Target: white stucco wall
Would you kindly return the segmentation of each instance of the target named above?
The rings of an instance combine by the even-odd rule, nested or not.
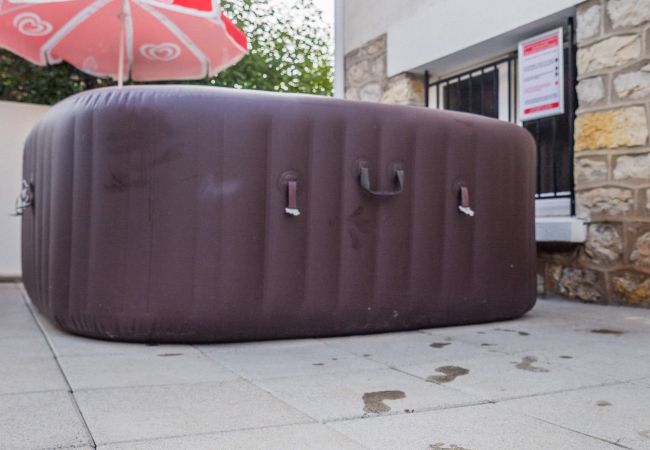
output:
[[[345,53],[358,47],[382,34],[386,33],[390,24],[410,15],[416,9],[422,6],[437,3],[445,0],[343,0],[344,4],[345,29],[344,38]]]
[[[518,39],[540,31],[549,24],[555,25],[552,21],[544,23],[543,18],[571,14],[571,9],[582,1],[569,0],[398,0],[345,0],[345,48],[347,52],[382,34],[387,32],[387,75],[391,76],[408,71],[420,70],[434,62],[449,59],[437,71],[443,71],[456,64],[466,63],[473,59],[488,58],[491,54],[512,46]],[[449,60],[450,56],[471,48],[474,52],[454,61]],[[508,39],[498,39],[508,34]]]
[[[0,101],[0,276],[17,276],[21,274],[20,255],[20,219],[7,215],[13,211],[15,200],[20,190],[20,185],[22,177],[22,154],[24,142],[29,132],[34,125],[47,110],[47,106]]]

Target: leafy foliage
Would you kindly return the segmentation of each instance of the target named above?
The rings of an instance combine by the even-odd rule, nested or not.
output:
[[[222,0],[222,6],[230,19],[247,34],[249,41],[250,53],[236,65],[224,71],[217,76],[193,81],[171,81],[167,83],[197,84],[274,91],[331,95],[333,74],[329,29],[323,25],[322,15],[311,0]],[[86,74],[65,63],[53,66],[43,67],[36,66],[5,50],[0,50],[0,99],[24,102],[52,104],[79,91],[116,84],[112,79],[99,79]]]

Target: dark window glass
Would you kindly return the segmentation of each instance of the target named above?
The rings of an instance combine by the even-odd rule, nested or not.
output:
[[[484,73],[478,72],[465,77],[450,81],[444,88],[444,98],[445,109],[473,113],[495,118],[499,116],[498,107],[499,102],[498,85],[498,69],[495,67],[494,69]]]

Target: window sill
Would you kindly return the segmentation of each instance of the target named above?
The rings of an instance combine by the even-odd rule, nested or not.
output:
[[[566,216],[564,217],[536,217],[536,227],[535,233],[537,242],[559,242],[582,243],[586,242],[587,226],[586,222],[575,217]]]

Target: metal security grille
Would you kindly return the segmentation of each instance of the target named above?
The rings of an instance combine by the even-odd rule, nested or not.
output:
[[[508,121],[519,124],[532,133],[537,145],[537,185],[536,198],[540,200],[565,198],[569,200],[571,215],[575,213],[574,198],[573,155],[573,125],[575,117],[576,101],[575,87],[576,81],[574,28],[572,17],[565,28],[564,47],[565,114],[523,122],[519,121],[517,115],[517,53],[513,52],[494,62],[453,76],[431,82],[429,73],[425,71],[425,104],[440,109],[446,109],[473,113]]]
[[[513,54],[494,62],[457,75],[430,83],[427,80],[426,99],[427,106],[434,104],[437,109],[445,109],[472,113],[514,122],[514,98],[515,92],[511,87],[510,79],[515,79],[516,55]],[[505,89],[499,87],[505,78]],[[426,71],[426,80],[430,78]]]

